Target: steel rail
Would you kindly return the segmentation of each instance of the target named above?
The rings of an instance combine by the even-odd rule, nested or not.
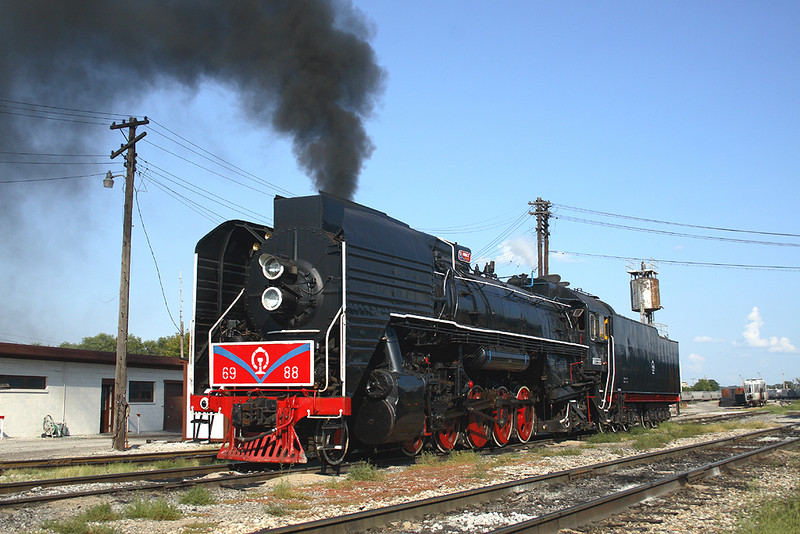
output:
[[[211,473],[231,470],[231,464],[213,464],[213,465],[173,468],[156,470],[136,471],[124,473],[115,473],[41,480],[35,480],[4,483],[0,484],[0,494],[6,494],[27,491],[33,488],[63,486],[97,483],[113,483],[140,480],[160,480],[180,477],[195,476],[201,476]]]
[[[91,456],[87,457],[70,457],[46,459],[16,460],[0,461],[0,472],[11,469],[40,468],[53,468],[77,465],[97,465],[120,462],[139,463],[169,459],[211,459],[217,456],[218,448],[194,451],[142,453]]]
[[[179,480],[170,480],[181,477],[195,477],[214,472],[213,467],[218,467],[217,472],[229,469],[233,464],[218,464],[214,466],[203,466],[192,468],[181,468],[93,476],[11,483],[4,485],[0,484],[0,494],[25,491],[34,487],[56,487],[68,485],[121,482],[135,480],[154,480],[163,479],[167,482],[156,482],[97,489],[90,489],[76,492],[44,494],[7,498],[0,498],[0,508],[17,505],[68,499],[121,492],[172,489],[194,486],[199,484],[212,486],[225,484],[233,486],[250,484],[293,474],[319,472],[322,465],[315,464],[302,467],[285,468],[267,472],[224,474],[211,479],[201,478],[194,478]],[[334,470],[338,473],[347,472],[352,463],[343,463]],[[4,488],[12,488],[11,484],[15,484],[18,489],[10,489],[4,492]]]
[[[385,525],[393,521],[399,521],[430,514],[447,513],[463,507],[501,498],[506,495],[513,494],[532,489],[541,485],[568,481],[592,473],[601,473],[622,467],[632,466],[652,461],[657,458],[667,458],[718,446],[727,443],[744,440],[793,428],[798,425],[790,424],[730,437],[648,453],[532,477],[436,497],[319,520],[272,529],[261,529],[250,534],[291,534],[300,533],[323,534],[346,533],[371,529],[383,529]]]
[[[769,454],[780,448],[787,447],[800,443],[800,438],[794,438],[788,441],[772,444],[725,459],[721,460],[659,480],[616,493],[579,505],[547,514],[527,521],[492,531],[491,534],[544,534],[575,527],[599,520],[624,510],[647,499],[659,496],[679,490],[688,484],[712,476],[719,475],[720,469],[734,467],[748,463],[755,458]]]

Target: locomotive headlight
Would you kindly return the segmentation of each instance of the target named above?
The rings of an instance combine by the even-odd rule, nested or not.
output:
[[[283,293],[276,287],[269,287],[262,293],[261,302],[263,307],[268,311],[273,312],[279,309],[283,301]]]
[[[264,276],[269,280],[275,280],[283,274],[284,270],[284,266],[282,262],[272,255],[266,254],[262,254],[259,258],[259,264],[261,265]]]

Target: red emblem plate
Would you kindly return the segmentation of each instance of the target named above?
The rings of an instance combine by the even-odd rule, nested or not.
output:
[[[313,367],[314,341],[295,341],[293,342],[257,342],[212,344],[210,355],[210,382],[212,386],[313,386]]]

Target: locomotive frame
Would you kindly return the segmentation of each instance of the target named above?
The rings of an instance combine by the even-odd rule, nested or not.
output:
[[[494,275],[492,265],[472,268],[469,248],[415,230],[381,212],[323,193],[312,197],[275,198],[275,228],[242,221],[227,221],[201,239],[196,248],[194,314],[190,372],[192,410],[223,414],[228,426],[219,458],[252,462],[303,463],[312,455],[333,466],[341,462],[350,448],[398,448],[413,456],[428,442],[443,452],[460,445],[475,448],[505,445],[514,439],[525,442],[537,434],[623,429],[632,424],[654,425],[669,418],[669,406],[679,401],[678,343],[659,335],[655,328],[621,316],[595,296],[570,288],[556,277],[531,278],[522,273],[504,282]]]

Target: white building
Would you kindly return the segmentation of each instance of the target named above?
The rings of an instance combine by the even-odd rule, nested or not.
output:
[[[55,423],[64,423],[70,435],[97,434],[111,432],[116,357],[113,353],[0,343],[0,409],[3,437],[37,437],[43,434],[43,423],[48,414]],[[128,354],[127,360],[128,396],[130,407],[129,432],[167,431],[182,432],[184,428],[184,383],[186,363],[178,358],[169,357]]]

